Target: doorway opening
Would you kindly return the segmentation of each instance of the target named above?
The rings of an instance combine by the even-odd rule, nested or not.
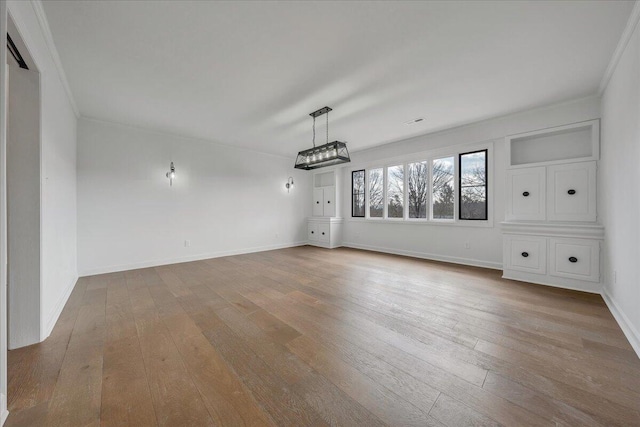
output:
[[[7,16],[7,69],[5,85],[7,94],[6,171],[7,234],[7,295],[8,349],[10,350],[40,342],[42,333],[41,316],[41,200],[41,113],[40,74],[10,14]]]

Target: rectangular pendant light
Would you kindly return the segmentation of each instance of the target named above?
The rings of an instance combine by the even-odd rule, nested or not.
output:
[[[333,110],[329,107],[324,107],[309,114],[313,117],[314,147],[299,152],[296,159],[295,168],[300,169],[308,170],[331,166],[342,163],[350,162],[350,157],[345,142],[336,141],[330,142],[320,146],[315,146],[315,121],[316,117],[327,114],[327,142],[328,140],[328,113]]]
[[[333,142],[299,152],[296,159],[295,168],[308,170],[335,165],[337,164],[350,162],[350,158],[345,142],[334,141]]]

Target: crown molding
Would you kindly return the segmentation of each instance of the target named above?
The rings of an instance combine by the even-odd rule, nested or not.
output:
[[[640,1],[636,1],[621,37],[606,69],[600,84],[598,93],[600,97],[606,89],[610,80],[613,75],[618,64],[640,20]]]
[[[55,45],[54,41],[42,3],[40,0],[31,0],[31,4],[35,13],[48,49],[51,55],[59,76],[72,108],[75,114],[76,118],[80,118],[80,112],[78,108],[74,97],[69,85],[59,54]]]

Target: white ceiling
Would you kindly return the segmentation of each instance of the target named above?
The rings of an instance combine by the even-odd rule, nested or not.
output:
[[[633,6],[633,2],[612,1],[450,2],[323,2],[48,1],[43,3],[69,83],[82,115],[289,156],[311,145],[311,112],[326,105],[335,109],[330,116],[330,140],[343,140],[354,151],[408,137],[534,107],[595,94]],[[420,116],[426,119],[410,127],[402,123]],[[324,141],[324,128],[318,127],[319,141]]]

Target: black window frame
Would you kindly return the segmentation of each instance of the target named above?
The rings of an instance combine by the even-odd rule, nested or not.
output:
[[[351,200],[351,216],[354,218],[365,218],[367,210],[367,203],[366,199],[367,189],[366,184],[367,178],[366,169],[360,169],[352,171],[352,177],[351,181],[352,185]],[[355,194],[354,183],[354,175],[357,173],[363,173],[363,198],[364,202],[363,209],[363,215],[355,215],[354,208],[354,198]]]
[[[489,172],[488,165],[489,149],[482,149],[458,154],[458,220],[463,221],[488,221],[489,193]],[[462,189],[463,188],[462,181],[462,157],[466,155],[480,153],[485,152],[485,203],[484,218],[462,218]]]

